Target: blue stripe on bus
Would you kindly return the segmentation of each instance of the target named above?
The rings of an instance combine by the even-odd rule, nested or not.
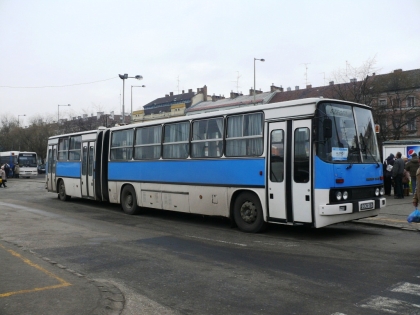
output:
[[[265,187],[265,159],[240,159],[236,160],[226,159],[220,159],[218,160],[187,160],[177,161],[173,160],[147,161],[135,161],[121,162],[115,161],[109,162],[108,176],[109,180],[120,181],[133,181],[163,183],[174,183],[187,184],[210,185],[239,186],[244,186]]]
[[[315,157],[315,180],[314,187],[317,189],[324,189],[346,187],[364,186],[379,185],[384,183],[380,178],[382,175],[382,164],[378,168],[376,164],[354,164],[349,168],[350,163],[336,164],[329,163],[322,161],[319,157]],[[340,184],[336,184],[336,179],[344,179],[344,183]]]
[[[56,176],[79,178],[80,178],[81,174],[81,163],[80,161],[72,162],[63,162],[57,161],[56,168]]]

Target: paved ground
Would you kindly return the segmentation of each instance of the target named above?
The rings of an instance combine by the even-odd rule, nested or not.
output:
[[[0,240],[0,314],[4,315],[17,314],[28,314],[29,309],[31,314],[57,314],[57,309],[60,309],[60,314],[124,314],[125,297],[123,292],[111,283],[97,279],[93,280],[45,257],[38,256],[35,252],[15,244]],[[414,209],[412,205],[412,196],[408,196],[403,199],[396,199],[387,196],[387,207],[382,210],[379,216],[372,218],[358,220],[353,222],[361,224],[381,225],[388,228],[397,228],[415,232],[420,231],[420,224],[414,223],[410,224],[406,221],[407,217]],[[13,191],[13,178],[10,182],[10,188],[1,188],[0,199],[3,191],[8,190]],[[40,294],[46,298],[40,298]]]

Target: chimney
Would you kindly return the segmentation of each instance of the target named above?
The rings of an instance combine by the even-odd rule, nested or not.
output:
[[[295,90],[299,90],[299,86],[295,86]]]
[[[402,72],[402,69],[398,69],[394,70],[394,73],[398,73]]]
[[[192,89],[190,89],[189,88],[188,93],[192,93]]]
[[[288,86],[287,91],[291,91],[291,88],[289,87]]]
[[[173,96],[173,92],[170,92],[170,96]]]
[[[182,94],[184,94],[184,90],[182,90]]]
[[[306,85],[306,89],[311,89],[312,87],[312,85]]]
[[[239,93],[236,93],[232,91],[230,93],[230,99],[233,99],[239,96]]]
[[[330,81],[329,84],[330,86],[334,85],[334,81]]]
[[[358,79],[354,78],[349,80],[351,81],[349,82],[354,83],[358,81],[356,80]]]
[[[165,97],[169,97],[169,95],[167,94],[165,94]]]
[[[270,92],[279,91],[283,92],[283,90],[282,86],[278,87],[274,85],[274,82],[270,88]]]

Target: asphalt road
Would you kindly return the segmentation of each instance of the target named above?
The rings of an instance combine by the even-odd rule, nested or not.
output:
[[[85,309],[80,314],[106,313],[109,308],[99,309],[93,301],[101,300],[101,295],[90,281],[108,285],[107,291],[115,291],[113,300],[118,307],[106,314],[332,314],[336,315],[365,314],[420,314],[420,232],[391,227],[376,222],[346,223],[320,229],[274,225],[264,234],[246,234],[232,227],[226,219],[146,209],[141,215],[129,216],[122,213],[119,206],[79,199],[64,203],[45,191],[42,177],[28,180],[11,180],[7,189],[0,189],[0,241],[4,249],[0,251],[1,262],[10,259],[10,253],[19,252],[37,265],[50,264],[52,269],[44,267],[63,281],[53,280],[59,285],[68,282],[71,286],[17,295],[20,299],[19,314],[71,314],[69,310],[78,300]],[[4,281],[7,268],[0,263],[3,273],[0,283],[0,315],[18,314],[10,305],[10,297],[2,297],[1,292],[15,292],[10,286],[28,278],[26,269],[18,267],[19,262],[16,267],[8,271],[8,281]],[[35,301],[45,300],[45,311],[52,294],[57,294],[50,311],[29,312]],[[408,198],[403,204],[389,205],[409,213],[411,209]],[[81,294],[61,294],[72,287]],[[49,282],[40,287],[49,287]]]

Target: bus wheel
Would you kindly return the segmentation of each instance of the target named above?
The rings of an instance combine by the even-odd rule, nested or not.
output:
[[[256,233],[263,230],[267,224],[264,221],[262,207],[258,197],[252,193],[241,193],[236,199],[234,205],[234,219],[239,229],[245,232],[252,233]]]
[[[133,215],[138,213],[138,209],[136,195],[134,188],[130,185],[126,185],[123,189],[122,193],[121,194],[121,204],[124,212],[128,214]]]
[[[62,180],[60,180],[58,186],[58,195],[60,200],[62,201],[66,201],[70,200],[71,196],[67,195],[66,196],[66,191],[64,181]]]

